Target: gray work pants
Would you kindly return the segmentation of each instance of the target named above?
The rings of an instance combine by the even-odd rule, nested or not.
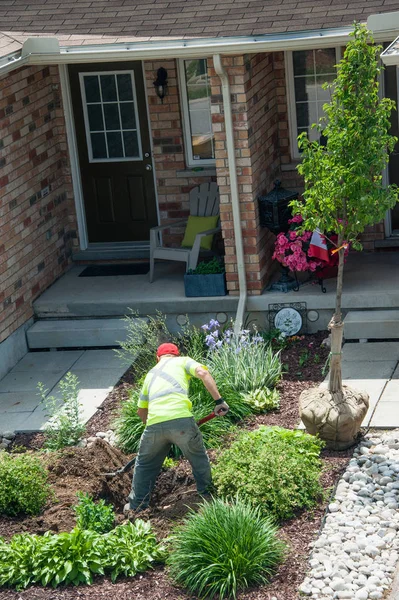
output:
[[[191,465],[199,493],[204,493],[211,483],[211,471],[208,457],[203,442],[202,435],[193,418],[180,418],[156,424],[146,427],[141,439],[138,455],[136,459],[132,484],[132,488],[129,499],[131,509],[145,508],[149,505],[150,495],[165,458],[168,454],[172,444],[178,446]]]

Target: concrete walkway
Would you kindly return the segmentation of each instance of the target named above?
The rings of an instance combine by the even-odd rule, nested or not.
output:
[[[59,383],[69,370],[78,377],[79,385],[79,399],[82,405],[82,417],[85,422],[93,415],[126,370],[128,365],[123,365],[113,350],[80,350],[74,351],[37,352],[27,354],[0,382],[0,431],[30,432],[42,430],[47,420],[38,395],[37,385],[40,380],[48,391],[48,394],[61,399]]]

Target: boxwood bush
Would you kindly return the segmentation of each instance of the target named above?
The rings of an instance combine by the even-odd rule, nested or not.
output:
[[[264,514],[269,513],[279,520],[283,520],[292,517],[298,509],[311,507],[315,505],[322,494],[322,488],[320,482],[321,467],[320,452],[324,443],[317,438],[302,432],[275,427],[262,426],[254,431],[240,433],[230,447],[221,453],[214,468],[214,482],[221,497],[230,498],[239,495],[254,506],[259,506]]]
[[[47,482],[47,471],[41,462],[40,459],[29,454],[13,455],[2,451],[0,454],[0,514],[5,514],[14,516],[21,514],[38,514],[44,506],[51,492],[51,488]]]
[[[203,505],[198,512],[191,512],[181,525],[177,527],[169,541],[171,546],[167,561],[172,579],[200,598],[236,598],[237,592],[250,586],[265,583],[269,580],[274,569],[283,557],[284,545],[276,536],[277,529],[269,517],[262,516],[260,510],[238,499],[228,504],[219,499]]]

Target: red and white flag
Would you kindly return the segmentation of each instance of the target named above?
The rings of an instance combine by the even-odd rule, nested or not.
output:
[[[326,241],[324,235],[317,228],[313,233],[311,238],[308,253],[309,251],[309,255],[324,261],[329,262],[329,256]]]

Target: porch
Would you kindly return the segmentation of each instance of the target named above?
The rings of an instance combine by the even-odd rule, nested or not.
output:
[[[131,308],[143,315],[153,315],[158,311],[166,314],[169,327],[175,331],[184,321],[184,316],[189,315],[191,322],[200,326],[211,317],[226,320],[235,317],[239,297],[235,296],[196,298],[186,298],[184,290],[184,268],[182,264],[159,262],[156,266],[154,283],[150,284],[148,274],[140,275],[97,277],[78,277],[85,267],[76,265],[48,289],[34,303],[35,318],[40,321],[74,319],[121,319]],[[351,310],[385,310],[399,307],[399,253],[352,253],[345,267],[342,303],[344,314]],[[259,296],[248,296],[245,312],[263,328],[268,328],[268,317],[269,305],[296,302],[306,303],[307,314],[311,310],[313,320],[308,319],[307,330],[313,332],[326,329],[335,303],[335,279],[325,281],[326,293],[322,293],[319,286],[308,283],[301,286],[298,292],[285,293],[265,291]]]

